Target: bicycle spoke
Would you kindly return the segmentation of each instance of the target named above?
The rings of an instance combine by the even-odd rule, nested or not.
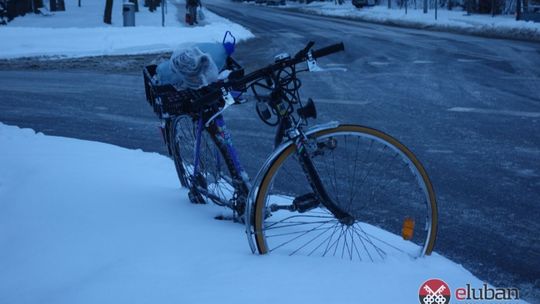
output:
[[[339,223],[337,223],[331,228],[334,228],[334,232],[329,236],[325,239],[316,247],[307,255],[310,256],[318,249],[323,245],[325,244],[327,240],[331,239],[334,233],[336,228],[338,227]]]
[[[347,236],[348,228],[349,227],[345,228],[344,237],[344,243],[342,247],[341,259],[342,258],[343,258],[345,251],[346,246],[347,247],[347,252],[348,250]]]
[[[387,254],[384,251],[374,244],[369,235],[359,226],[359,230],[364,234],[364,236],[360,235],[360,234],[356,228],[353,228],[358,236],[368,242],[375,250],[378,254],[379,254],[380,258],[385,258],[382,256]]]
[[[370,237],[370,239],[374,239],[375,240],[386,245],[386,246],[391,247],[394,249],[403,253],[407,253],[404,250],[385,241],[371,234],[366,233],[364,232],[365,235]],[[385,251],[380,250],[383,252]]]
[[[370,144],[368,150],[368,152],[362,163],[366,163],[366,162],[369,158],[371,154],[372,149],[374,141],[375,140],[370,140]],[[362,187],[355,187],[352,195],[351,196],[351,202],[354,202],[355,200],[357,191],[358,191],[360,190],[358,189]],[[362,186],[362,185],[363,184],[359,185]]]
[[[325,224],[322,224],[312,229],[305,231],[300,231],[303,233],[299,235],[288,241],[284,242],[281,244],[273,248],[271,251],[273,251],[298,239],[309,233],[313,231],[319,230],[319,226],[320,227]],[[328,230],[332,228],[327,228]],[[266,236],[267,238],[269,237],[267,236]]]
[[[331,218],[334,220],[336,220],[332,217],[323,216],[307,215],[299,215],[295,214],[297,215],[292,215],[280,220],[277,222],[272,222],[274,223],[266,227],[266,224],[269,222],[265,222],[265,227],[264,230],[266,230],[270,229],[277,224],[282,223],[290,219],[295,218],[300,218],[304,217],[309,218]]]
[[[306,222],[298,222],[294,223],[294,222],[287,225],[275,226],[270,228],[266,228],[265,231],[271,230],[274,229],[280,229],[284,228],[297,226],[304,225],[318,224],[323,223],[338,222],[338,221],[334,219],[332,220],[324,221]]]
[[[359,260],[363,261],[361,260],[363,260],[359,252],[355,242],[353,242],[353,245],[356,252],[358,256]],[[351,229],[351,234],[354,239],[353,229]],[[361,239],[359,240],[363,243]]]
[[[326,230],[325,230],[307,242],[296,250],[294,251],[290,254],[291,256],[293,255],[308,245],[314,241],[322,235],[329,231],[332,227],[331,227]]]
[[[357,168],[358,162],[357,164],[358,153],[358,149],[360,144],[360,140],[361,139],[357,138],[357,143],[355,151],[354,165],[353,170],[353,175],[351,179],[350,180],[350,196],[349,205],[352,205],[354,200],[354,195],[353,195],[355,187],[354,187],[356,180]]]
[[[362,235],[361,237],[353,226],[353,230],[355,233],[359,238],[360,242],[361,242],[364,249],[368,256],[372,262],[374,261],[373,258],[370,253],[364,241]]]
[[[340,242],[342,235],[343,237],[343,226],[340,226],[341,230],[337,239],[335,243],[335,247],[333,255],[334,257],[337,252],[339,245],[339,240]]]
[[[330,249],[333,244],[333,242],[331,246],[331,242],[333,238],[333,237],[338,229],[340,228],[340,226],[336,226],[328,241],[327,245],[323,254],[324,257],[326,254]]]

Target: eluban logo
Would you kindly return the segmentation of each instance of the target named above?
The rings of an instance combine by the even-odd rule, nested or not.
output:
[[[516,288],[489,288],[485,282],[481,288],[473,288],[470,284],[466,284],[466,288],[456,288],[455,293],[456,299],[461,300],[519,300],[519,290]]]
[[[449,286],[443,281],[439,279],[430,279],[422,284],[419,291],[419,298],[421,304],[449,304],[451,292]]]

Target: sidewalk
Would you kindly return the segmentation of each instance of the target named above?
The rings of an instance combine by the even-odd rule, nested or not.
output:
[[[122,1],[114,1],[112,25],[103,24],[104,1],[82,1],[82,6],[78,7],[77,0],[65,0],[66,11],[43,15],[28,14],[23,17],[17,17],[6,26],[0,27],[0,59],[8,59],[26,57],[42,57],[46,59],[111,55],[125,55],[167,52],[173,51],[178,45],[188,42],[221,42],[224,34],[227,30],[231,31],[239,41],[253,37],[253,34],[241,26],[205,10],[206,18],[205,22],[193,27],[185,25],[183,17],[180,21],[178,16],[183,16],[184,12],[179,10],[173,3],[180,3],[179,7],[183,7],[184,0],[177,0],[169,1],[165,17],[165,27],[162,27],[162,17],[161,8],[152,13],[146,8],[141,5],[140,10],[135,16],[135,27],[123,27]]]
[[[337,16],[350,19],[382,24],[395,25],[395,26],[443,31],[489,37],[497,38],[514,39],[536,41],[540,42],[540,23],[529,22],[525,21],[516,21],[514,15],[498,15],[494,17],[490,15],[473,15],[467,16],[465,12],[457,9],[450,11],[445,8],[438,9],[437,14],[437,20],[435,20],[435,12],[432,8],[427,14],[423,13],[420,2],[417,9],[413,9],[409,8],[406,15],[405,9],[394,8],[389,10],[386,6],[365,7],[359,10],[349,2],[342,5],[336,5],[332,2],[314,2],[307,5],[291,3],[281,8],[286,9],[299,11],[312,14],[328,16]]]

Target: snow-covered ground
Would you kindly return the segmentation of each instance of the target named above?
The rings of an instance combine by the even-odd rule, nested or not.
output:
[[[50,15],[42,15],[28,14],[23,17],[17,17],[6,26],[0,27],[0,58],[16,58],[21,57],[44,56],[80,57],[87,56],[133,54],[161,52],[174,50],[179,44],[186,42],[220,42],[226,30],[231,31],[239,41],[253,37],[249,30],[205,10],[205,21],[194,27],[187,26],[184,22],[183,0],[177,0],[169,1],[166,17],[166,26],[162,27],[162,15],[159,7],[153,14],[141,5],[140,12],[136,13],[136,27],[123,27],[122,1],[114,1],[112,25],[103,24],[104,1],[82,1],[82,7],[77,6],[78,0],[65,0],[66,12],[55,12]],[[178,1],[181,12],[179,12],[173,1]]]
[[[437,14],[437,20],[435,20],[435,9],[430,9],[428,13],[424,15],[420,2],[417,10],[409,8],[406,13],[404,8],[400,9],[396,7],[390,10],[384,5],[379,6],[367,7],[361,9],[355,8],[349,0],[344,5],[337,5],[333,2],[313,2],[307,5],[291,2],[282,8],[289,8],[299,9],[305,12],[331,16],[339,16],[378,23],[395,25],[407,27],[422,28],[487,36],[505,38],[524,39],[540,41],[540,23],[535,23],[531,21],[516,21],[514,15],[498,15],[494,17],[490,15],[473,15],[467,16],[464,12],[459,9],[451,11],[444,9],[438,9]]]
[[[173,162],[162,155],[127,149],[107,144],[36,134],[33,130],[0,124],[0,287],[0,303],[272,303],[418,303],[418,292],[422,283],[431,278],[441,278],[453,289],[471,284],[480,287],[482,283],[465,269],[437,254],[417,260],[397,258],[375,263],[326,258],[269,255],[259,256],[251,254],[242,225],[226,221],[217,221],[212,217],[227,211],[215,206],[189,204],[185,189],[179,188]]]

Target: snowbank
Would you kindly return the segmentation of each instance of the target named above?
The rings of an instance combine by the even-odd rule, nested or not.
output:
[[[122,27],[122,1],[114,1],[113,25],[107,25],[103,23],[103,1],[82,1],[82,8],[77,6],[77,0],[66,0],[66,12],[56,12],[50,16],[28,14],[23,17],[18,17],[6,26],[0,27],[0,39],[2,46],[0,50],[0,58],[11,58],[41,56],[81,57],[88,56],[134,54],[162,52],[174,50],[179,44],[187,42],[220,42],[225,32],[229,29],[240,41],[254,36],[248,30],[238,25],[205,10],[206,19],[198,26],[192,27],[186,26],[183,20],[184,13],[183,4],[167,5],[166,26],[162,27],[161,10],[151,13],[141,5],[140,12],[136,14],[136,27]]]
[[[395,8],[390,10],[385,6],[366,7],[361,9],[356,9],[349,1],[342,5],[336,5],[332,2],[314,2],[308,5],[291,4],[282,8],[294,9],[309,13],[330,16],[335,16],[377,23],[416,28],[436,30],[470,34],[490,37],[531,40],[534,41],[540,41],[540,23],[535,23],[531,21],[516,21],[514,16],[508,15],[500,15],[493,17],[486,15],[474,15],[466,16],[464,11],[449,11],[446,9],[439,9],[437,19],[435,20],[434,10],[431,8],[428,14],[424,14],[421,8],[415,9],[408,9],[407,14],[404,9]]]
[[[431,278],[441,278],[453,288],[471,284],[481,286],[481,282],[462,267],[436,254],[419,260],[391,259],[382,263],[356,262],[327,258],[280,256],[276,255],[258,256],[251,254],[242,225],[212,219],[216,215],[227,211],[215,206],[189,204],[185,189],[180,189],[172,161],[161,155],[126,149],[106,144],[44,135],[30,130],[0,124],[0,233],[0,303],[272,303],[418,303],[419,285]]]

